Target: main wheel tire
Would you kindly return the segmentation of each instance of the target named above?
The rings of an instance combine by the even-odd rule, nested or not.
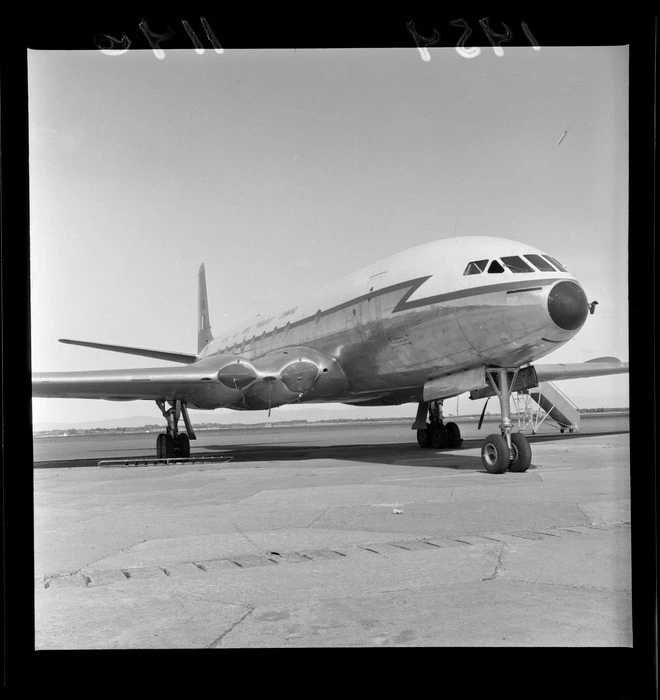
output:
[[[164,434],[162,444],[164,453],[162,456],[165,458],[171,458],[175,456],[174,449],[174,439],[172,435],[168,434]]]
[[[184,433],[178,436],[178,456],[182,458],[186,458],[190,457],[190,444],[188,434]]]
[[[440,423],[431,427],[430,436],[431,447],[434,449],[442,449],[447,447],[448,441],[448,434],[447,429],[444,424]]]
[[[491,434],[485,438],[482,444],[481,453],[482,462],[485,468],[489,473],[498,474],[504,473],[509,468],[510,458],[510,452],[506,440],[503,436],[496,434]]]
[[[463,441],[461,437],[460,429],[458,425],[454,422],[450,422],[445,425],[447,432],[448,439],[447,446],[450,448],[455,448],[460,447]]]
[[[422,448],[426,448],[430,447],[430,431],[427,429],[417,429],[417,439],[418,445]]]
[[[165,455],[165,450],[164,441],[166,437],[166,433],[162,433],[157,436],[157,444],[156,446],[157,458],[165,458],[166,454]]]
[[[511,436],[511,442],[512,446],[511,453],[511,460],[509,466],[509,471],[514,472],[526,472],[531,463],[532,452],[528,439],[521,433],[513,433]]]

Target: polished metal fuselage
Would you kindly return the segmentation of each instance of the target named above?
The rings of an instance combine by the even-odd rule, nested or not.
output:
[[[476,239],[449,239],[399,254],[346,278],[319,293],[309,302],[235,329],[216,338],[201,355],[205,358],[232,354],[252,362],[273,356],[289,347],[307,347],[336,360],[347,381],[330,400],[350,402],[399,403],[421,400],[424,383],[436,377],[478,366],[520,366],[543,357],[569,340],[576,333],[558,328],[547,313],[547,298],[550,290],[559,280],[576,279],[567,272],[504,273],[463,276],[466,263],[475,258],[537,252],[535,248],[503,239],[480,238]],[[322,398],[310,391],[298,401],[329,401],[326,394]]]

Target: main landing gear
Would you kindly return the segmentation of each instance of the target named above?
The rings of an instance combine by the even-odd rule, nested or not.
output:
[[[531,449],[528,439],[521,433],[513,433],[510,406],[511,387],[514,383],[518,373],[518,369],[492,368],[486,368],[486,377],[499,399],[500,403],[501,421],[500,426],[501,434],[492,434],[486,437],[482,444],[481,453],[482,462],[486,470],[490,473],[503,473],[508,470],[512,472],[525,472],[531,464]]]
[[[164,400],[156,400],[156,403],[167,421],[167,432],[158,435],[156,452],[158,458],[185,458],[190,457],[190,440],[195,440],[196,436],[189,418],[185,402],[178,400],[168,402],[171,407],[167,408]],[[180,417],[183,417],[186,429],[186,433],[179,433],[178,424]]]
[[[416,420],[412,428],[417,430],[417,440],[420,447],[438,449],[460,447],[463,441],[459,428],[455,422],[444,423],[442,412],[442,400],[436,400],[429,402],[423,402],[419,404]]]

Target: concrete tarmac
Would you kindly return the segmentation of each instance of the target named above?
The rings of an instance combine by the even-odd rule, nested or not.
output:
[[[197,439],[191,443],[192,454],[199,456],[225,456],[234,460],[315,458],[321,455],[341,457],[343,453],[355,456],[354,450],[358,450],[362,456],[370,456],[379,445],[388,454],[402,450],[404,454],[411,445],[415,445],[415,434],[410,427],[415,417],[394,422],[315,424],[292,426],[273,425],[248,428],[227,428],[197,431]],[[54,466],[96,466],[99,461],[128,457],[151,458],[156,454],[156,432],[146,433],[131,432],[61,437],[37,437],[33,439],[34,467],[43,468]],[[588,435],[602,435],[629,431],[629,416],[625,414],[584,414],[579,434],[560,436],[556,427],[544,422],[533,439],[566,439]],[[480,441],[488,434],[499,431],[499,418],[488,415],[479,431],[477,418],[447,418],[458,422],[463,436],[467,441],[474,440]]]
[[[117,649],[436,646],[512,646],[627,647],[632,645],[629,461],[629,435],[616,434],[532,437],[533,464],[525,474],[490,475],[482,468],[478,441],[468,439],[461,450],[422,450],[413,444],[330,445],[311,456],[281,445],[228,462],[120,468],[35,468],[35,641],[37,649]]]

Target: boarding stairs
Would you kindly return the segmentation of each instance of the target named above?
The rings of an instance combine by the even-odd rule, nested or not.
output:
[[[538,387],[517,392],[513,396],[518,414],[519,429],[521,433],[526,427],[531,426],[533,435],[546,420],[555,424],[563,434],[566,429],[570,432],[580,431],[580,415],[578,407],[552,382],[542,382]]]

